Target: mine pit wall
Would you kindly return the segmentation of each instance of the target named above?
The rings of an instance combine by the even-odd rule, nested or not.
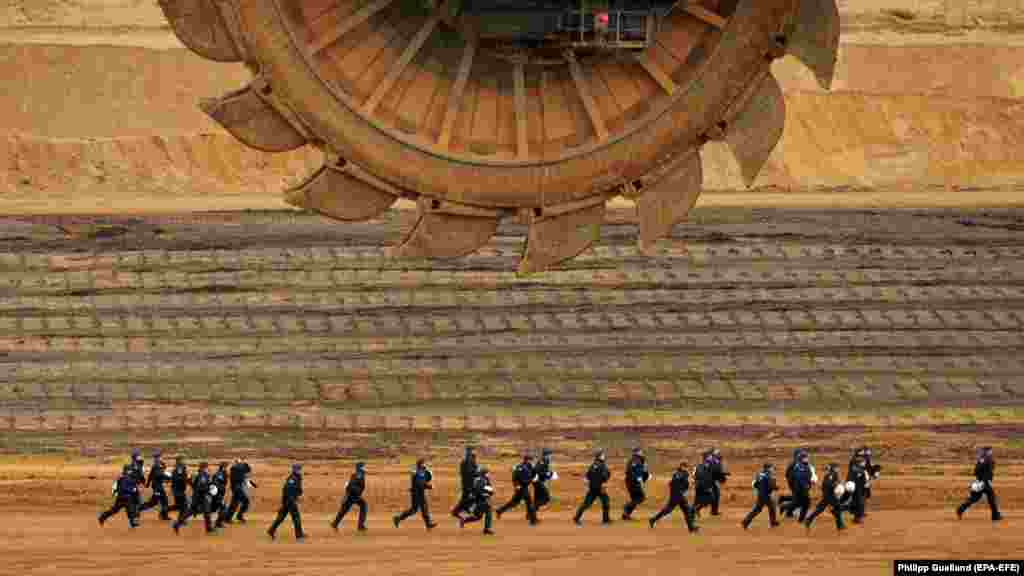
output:
[[[241,145],[206,118],[195,105],[201,98],[216,96],[245,85],[250,75],[241,65],[214,64],[186,51],[167,29],[156,3],[127,0],[22,0],[0,8],[0,77],[16,79],[0,94],[0,205],[6,213],[69,211],[89,212],[282,207],[279,190],[312,171],[320,162],[319,152],[309,149],[278,155],[260,154]],[[868,2],[840,2],[845,28],[832,94],[826,94],[803,67],[790,57],[774,65],[787,96],[787,125],[782,141],[754,186],[783,191],[845,187],[887,189],[940,188],[954,194],[960,188],[1020,188],[1024,180],[1024,0]],[[721,144],[705,147],[705,187],[712,190],[742,190],[738,166]]]

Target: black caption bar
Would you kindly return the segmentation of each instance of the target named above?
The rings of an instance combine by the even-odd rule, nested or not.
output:
[[[1024,575],[1024,560],[896,560],[893,564],[893,575],[950,574],[1011,574]]]

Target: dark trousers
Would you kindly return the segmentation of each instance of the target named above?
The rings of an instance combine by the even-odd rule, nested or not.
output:
[[[184,525],[189,518],[201,514],[203,515],[206,529],[207,532],[212,532],[214,528],[211,517],[211,499],[206,495],[193,496],[191,506],[186,509],[180,510],[178,519],[173,526],[177,529]]]
[[[211,501],[211,513],[216,513],[217,515],[215,525],[218,529],[223,526],[227,510],[227,507],[222,495],[219,494],[216,498]]]
[[[482,519],[484,520],[484,532],[490,532],[492,527],[492,510],[489,502],[477,502],[473,509],[472,514],[463,520],[463,523],[471,523],[479,521]]]
[[[696,492],[693,510],[694,515],[698,516],[701,510],[706,507],[710,506],[713,513],[715,510],[714,488]]]
[[[608,495],[602,491],[588,491],[583,501],[577,511],[574,519],[578,522],[582,517],[583,513],[591,507],[596,500],[600,500],[602,507],[602,519],[604,523],[610,522],[610,503]]]
[[[161,490],[157,491],[155,490],[148,501],[143,504],[139,509],[140,512],[159,506],[160,512],[160,519],[165,520],[169,519],[168,513],[169,511],[169,503],[166,493]]]
[[[547,486],[541,483],[536,483],[534,486],[534,507],[536,511],[550,503],[551,499],[550,492]]]
[[[809,490],[799,490],[788,497],[780,498],[780,511],[784,513],[787,517],[792,517],[798,508],[800,511],[798,519],[802,523],[810,511],[811,505],[810,493]]]
[[[428,527],[432,525],[428,504],[425,494],[413,492],[411,498],[411,507],[396,517],[397,524],[418,513],[420,512],[425,523]]]
[[[234,520],[237,511],[237,519],[243,523],[245,522],[244,515],[249,510],[250,500],[245,490],[233,488],[231,500],[224,518],[225,522],[230,523]]]
[[[452,515],[457,517],[461,515],[461,513],[469,510],[473,501],[472,489],[463,487],[460,498],[458,502],[451,512]]]
[[[277,529],[287,516],[291,516],[296,538],[304,538],[301,522],[301,517],[297,502],[294,500],[283,500],[276,517],[269,529],[270,534],[275,533]]]
[[[365,525],[368,508],[367,504],[361,496],[346,496],[334,520],[331,525],[336,528],[354,505],[359,508],[357,526],[358,529],[365,529]]]
[[[866,499],[866,495],[863,489],[856,489],[853,494],[849,504],[849,508],[854,517],[854,523],[861,523],[865,514]]]
[[[805,522],[808,527],[812,525],[815,519],[827,509],[829,509],[834,517],[837,530],[842,530],[844,527],[842,519],[842,509],[839,501],[834,498],[822,498],[818,503],[813,512],[807,517]]]
[[[520,503],[525,502],[527,511],[527,519],[531,524],[536,523],[536,511],[534,507],[533,499],[529,490],[529,485],[518,485],[512,498],[505,504],[497,509],[497,514],[500,516],[506,511],[519,505]]]
[[[963,514],[966,510],[979,501],[983,495],[987,498],[991,514],[993,520],[1001,518],[998,506],[996,495],[987,481],[984,488],[981,492],[970,492],[968,499],[961,504],[958,509],[958,514]]]
[[[138,501],[135,495],[132,495],[123,497],[117,496],[111,508],[100,515],[99,520],[101,524],[111,517],[115,515],[123,509],[126,511],[129,521],[129,525],[134,528],[138,525],[137,519],[138,513]]]
[[[716,482],[712,485],[711,492],[711,511],[712,515],[719,515],[719,511],[720,497],[721,493],[719,484]]]
[[[651,524],[657,523],[660,519],[671,514],[678,507],[683,513],[687,526],[691,531],[695,530],[694,518],[695,514],[684,496],[677,496],[673,495],[662,509],[654,516],[650,520]]]
[[[776,506],[774,500],[769,497],[767,500],[759,498],[750,513],[744,518],[743,523],[744,526],[749,526],[755,517],[760,514],[765,507],[768,507],[770,522],[773,526],[778,524]]]
[[[630,500],[624,505],[623,512],[623,519],[629,518],[634,510],[642,503],[646,500],[646,496],[641,485],[626,485]]]

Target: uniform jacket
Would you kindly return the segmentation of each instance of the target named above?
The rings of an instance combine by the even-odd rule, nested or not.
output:
[[[211,484],[211,480],[210,475],[206,472],[199,470],[193,476],[191,482],[193,494],[194,496],[205,497],[209,497],[209,488]]]
[[[227,472],[219,469],[214,474],[211,481],[217,488],[218,492],[214,498],[219,500],[225,497],[228,480]]]
[[[714,482],[714,475],[711,466],[708,462],[704,462],[698,464],[694,471],[694,480],[696,490],[700,492],[709,492],[713,490]]]
[[[477,476],[479,467],[475,460],[476,459],[464,458],[460,465],[460,475],[462,491],[467,493],[473,490]]]
[[[429,469],[423,468],[417,468],[411,475],[411,483],[410,490],[415,493],[422,494],[427,490],[432,489],[431,483],[432,481],[432,474]]]
[[[229,469],[229,478],[230,484],[233,490],[243,490],[246,486],[246,482],[250,473],[251,475],[251,468],[249,464],[245,462],[239,462],[232,465]]]
[[[365,473],[361,471],[357,471],[352,474],[346,486],[346,495],[350,498],[360,498],[365,489]]]
[[[542,459],[534,468],[535,475],[534,480],[534,484],[544,485],[547,482],[553,478],[553,471],[551,467],[550,460]]]
[[[292,472],[286,480],[282,488],[282,501],[285,503],[293,503],[303,494],[302,481],[302,475],[293,473]]]
[[[722,460],[716,457],[712,457],[710,465],[711,470],[714,482],[720,483],[724,483],[727,479],[729,475]]]
[[[488,503],[493,494],[493,488],[489,478],[485,476],[477,476],[474,481],[472,495],[475,502],[478,506],[484,504]]]
[[[644,458],[635,458],[630,461],[627,466],[626,481],[627,486],[633,488],[641,488],[645,482],[649,480],[650,474]]]
[[[974,474],[977,480],[984,482],[989,482],[993,481],[995,464],[994,460],[990,458],[986,458],[976,462],[974,470]]]
[[[138,494],[138,483],[133,471],[132,473],[127,474],[123,474],[117,479],[116,490],[117,497],[122,498],[133,497]]]
[[[759,500],[766,501],[771,498],[772,493],[778,489],[775,477],[770,473],[762,471],[757,476],[754,482],[754,487],[757,491]]]
[[[517,486],[527,486],[531,484],[536,475],[533,465],[526,462],[522,462],[513,469],[513,483]]]
[[[823,499],[831,502],[836,500],[835,491],[836,488],[840,482],[840,479],[838,473],[833,471],[826,474],[821,486]]]
[[[171,485],[173,492],[177,494],[184,494],[191,481],[188,475],[187,468],[183,465],[179,466],[176,466],[172,474]]]
[[[155,492],[160,493],[164,493],[164,484],[166,480],[166,469],[164,463],[160,460],[154,460],[153,466],[150,468],[150,472],[144,486],[149,487]]]
[[[794,492],[805,492],[811,489],[812,480],[812,471],[810,465],[802,463],[797,463],[792,472]]]
[[[673,475],[669,483],[670,494],[673,499],[680,499],[684,497],[689,488],[690,483],[689,472],[685,470],[677,470]]]
[[[610,479],[610,472],[604,462],[594,462],[589,468],[586,475],[590,491],[597,492],[603,490],[603,485]]]

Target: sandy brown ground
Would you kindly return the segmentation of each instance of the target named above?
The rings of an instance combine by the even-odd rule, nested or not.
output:
[[[1018,510],[1024,502],[1024,451],[1019,428],[863,430],[777,428],[757,435],[725,434],[712,429],[685,432],[498,435],[455,436],[427,439],[411,435],[333,434],[284,438],[255,429],[243,434],[264,438],[256,449],[239,432],[191,437],[124,437],[96,435],[36,438],[30,441],[63,446],[56,455],[5,455],[0,471],[0,502],[6,517],[0,535],[5,574],[135,574],[149,566],[176,574],[317,574],[355,570],[376,574],[548,574],[555,571],[614,575],[627,571],[640,574],[742,573],[785,574],[887,574],[895,558],[1019,558],[1024,541]],[[250,455],[258,484],[250,523],[207,538],[196,521],[177,536],[150,511],[139,530],[130,530],[122,514],[100,528],[94,517],[108,502],[109,484],[130,445],[163,446],[168,456],[180,452],[213,460],[243,451]],[[738,524],[750,505],[749,481],[758,463],[768,459],[782,465],[793,446],[811,446],[819,469],[831,459],[845,464],[846,447],[870,443],[886,473],[875,485],[866,524],[837,535],[827,515],[808,533],[791,521],[769,530],[766,512],[745,534]],[[465,441],[481,445],[481,461],[491,468],[499,504],[510,496],[509,470],[520,450],[553,446],[561,478],[553,484],[555,500],[540,526],[530,529],[519,508],[496,522],[497,537],[483,538],[478,525],[461,530],[447,513],[457,496],[456,464]],[[734,476],[725,486],[723,516],[702,518],[700,535],[687,534],[678,513],[651,531],[644,520],[663,504],[671,469],[681,458],[693,462],[699,449],[712,445],[722,447]],[[627,452],[633,444],[646,447],[654,473],[646,503],[634,515],[641,520],[600,527],[599,506],[588,511],[581,529],[569,521],[582,493],[581,477],[591,448],[608,447],[613,478],[608,488],[616,518],[625,497],[620,478]],[[958,522],[952,510],[965,494],[974,443],[993,443],[999,462],[996,485],[1007,520],[994,526],[983,503]],[[296,545],[288,523],[279,532],[279,542],[269,542],[264,532],[273,514],[280,486],[292,458],[305,462],[304,526],[311,537]],[[439,527],[428,534],[417,516],[395,529],[389,517],[407,505],[406,474],[416,454],[430,455],[436,479],[430,502]],[[334,534],[327,525],[337,508],[340,491],[356,457],[368,461],[369,533],[356,534],[353,517],[346,518],[341,534]],[[381,453],[358,454],[357,444],[383,441]]]

